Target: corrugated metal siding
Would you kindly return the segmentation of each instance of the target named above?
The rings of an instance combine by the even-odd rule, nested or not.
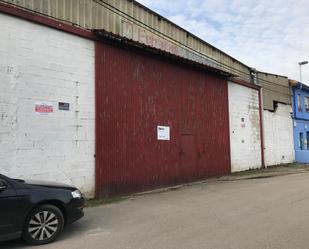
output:
[[[258,81],[257,83],[262,86],[263,96],[263,105],[264,109],[274,111],[275,107],[274,103],[277,102],[291,105],[291,93],[289,85],[289,81],[287,77],[283,76],[266,73],[262,72],[258,72],[257,77],[258,75]]]
[[[45,15],[69,22],[73,23],[82,27],[90,29],[103,29],[114,34],[123,36],[170,52],[197,61],[202,62],[241,76],[240,78],[250,82],[250,68],[207,43],[196,37],[169,21],[165,19],[134,1],[128,0],[0,0],[5,2],[12,3],[27,9],[36,11]],[[219,64],[223,62],[224,66]]]
[[[203,72],[145,55],[100,43],[96,43],[96,104],[97,108],[96,125],[96,191],[97,197],[141,191],[156,187],[191,181],[208,177],[224,175],[230,173],[229,129],[228,110],[228,93],[226,80],[211,76]],[[156,125],[166,125],[171,127],[171,141],[157,141]]]

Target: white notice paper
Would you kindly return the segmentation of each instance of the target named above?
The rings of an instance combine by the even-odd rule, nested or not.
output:
[[[157,136],[158,140],[170,140],[170,127],[166,126],[157,126]]]

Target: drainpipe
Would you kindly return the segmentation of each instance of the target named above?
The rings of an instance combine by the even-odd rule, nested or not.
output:
[[[293,104],[292,113],[293,111],[292,116],[293,122],[296,118],[296,105],[297,105],[296,101],[295,88],[294,89],[291,85],[291,92],[292,96],[291,96],[292,98]],[[294,126],[294,121],[293,123],[293,128]]]
[[[296,116],[296,98],[295,91],[296,87],[293,87],[290,83],[290,90],[292,101],[292,115],[291,113],[292,121],[293,137],[294,156],[293,161],[296,162],[296,157],[297,143],[295,144],[296,139],[295,132]]]
[[[250,82],[255,85],[259,85],[257,83],[257,70],[254,68],[250,68]]]
[[[298,108],[298,95],[295,90],[297,89],[302,90],[303,86],[303,84],[299,82],[294,88],[291,86],[290,85],[291,90],[290,91],[292,96],[293,106],[292,110],[293,112],[292,116],[293,120],[296,119],[297,119],[296,114],[296,112]],[[294,128],[294,124],[293,122],[293,126]]]
[[[260,131],[261,149],[261,158],[262,168],[266,168],[265,161],[265,148],[264,135],[265,133],[264,128],[264,124],[263,105],[264,107],[263,100],[263,94],[262,87],[258,82],[257,76],[258,74],[257,70],[254,68],[250,68],[251,83],[252,83],[261,87],[260,88],[258,95],[259,95],[259,107],[260,125]]]

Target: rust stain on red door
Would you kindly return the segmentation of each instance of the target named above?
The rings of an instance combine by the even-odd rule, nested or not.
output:
[[[190,67],[174,63],[149,55],[126,50],[97,42],[96,47],[96,192],[97,197],[129,193],[144,190],[211,177],[224,175],[230,173],[229,125],[228,118],[228,92],[226,80]],[[170,140],[158,140],[156,128],[161,125],[170,127]]]

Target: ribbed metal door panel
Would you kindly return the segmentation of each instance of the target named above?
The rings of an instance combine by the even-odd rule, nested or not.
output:
[[[226,80],[187,66],[170,62],[148,54],[138,53],[98,42],[96,46],[96,193],[98,197],[129,193],[139,191],[211,177],[224,175],[230,173],[230,159],[228,105],[228,90]],[[157,125],[169,126],[171,130],[171,141],[157,141]]]

